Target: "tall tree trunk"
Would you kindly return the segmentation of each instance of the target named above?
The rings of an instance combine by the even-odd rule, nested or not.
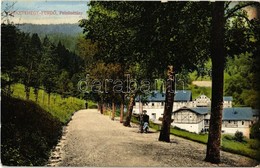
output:
[[[30,87],[29,87],[25,85],[25,90],[26,96],[26,100],[29,100],[30,94]]]
[[[120,123],[123,123],[124,111],[124,95],[122,92],[121,96],[121,100],[120,109]]]
[[[172,65],[168,66],[167,74],[166,91],[166,95],[164,111],[162,124],[162,128],[160,132],[159,141],[170,142],[170,129],[172,113],[173,108],[174,96],[174,76],[174,70]]]
[[[50,105],[50,99],[51,93],[48,93],[48,105]]]
[[[132,114],[135,98],[135,94],[132,94],[130,97],[130,99],[128,109],[126,120],[124,123],[124,127],[125,126],[131,127],[130,123],[131,121]]]
[[[116,112],[114,100],[112,102],[112,115],[111,120],[114,120],[115,118],[115,112]]]
[[[106,103],[104,103],[102,104],[103,108],[103,113],[106,112],[107,108],[106,110]]]
[[[98,111],[100,111],[101,110],[100,103],[99,101],[98,103]]]
[[[215,2],[213,5],[211,39],[211,45],[212,67],[212,92],[211,113],[209,131],[208,141],[207,146],[207,151],[205,161],[213,163],[220,163],[220,154],[221,132],[222,121],[223,103],[223,96],[224,64],[225,53],[224,48],[224,27],[225,23],[224,16],[224,2]]]
[[[103,114],[104,113],[103,108],[103,103],[100,103],[100,113]]]

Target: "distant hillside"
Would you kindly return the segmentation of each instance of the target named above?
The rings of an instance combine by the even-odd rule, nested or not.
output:
[[[83,32],[82,28],[79,27],[78,24],[52,24],[46,25],[28,24],[19,24],[21,25],[17,25],[17,26],[21,31],[29,33],[38,33],[39,35],[46,34],[57,34],[72,35],[76,35]]]
[[[37,33],[41,39],[42,41],[47,34],[48,37],[52,42],[56,44],[60,41],[65,47],[71,51],[75,51],[76,49],[77,40],[80,35],[83,35],[83,29],[78,26],[78,24],[52,24],[46,25],[28,24],[21,24],[16,26],[23,32],[30,33],[30,34]]]

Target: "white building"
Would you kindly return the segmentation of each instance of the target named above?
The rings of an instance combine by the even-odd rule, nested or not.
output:
[[[162,93],[158,91],[153,91],[152,93],[145,98],[141,98],[142,102],[144,103],[140,103],[139,98],[138,96],[135,100],[135,105],[133,108],[133,113],[137,114],[141,111],[146,110],[152,121],[158,121],[160,117],[163,117],[165,98],[165,93]],[[189,90],[176,90],[175,94],[173,107],[173,111],[175,111],[183,107],[193,108],[196,107],[208,107],[211,105],[211,101],[207,96],[202,94],[193,101],[192,100],[192,92]],[[227,107],[232,107],[232,97],[228,96],[229,97],[223,97],[224,103],[224,108]]]
[[[159,120],[160,117],[163,117],[164,108],[165,100],[165,93],[161,93],[157,91],[153,91],[148,97],[142,99],[146,101],[145,102],[140,104],[138,96],[135,100],[135,105],[133,108],[133,113],[138,114],[139,114],[140,111],[145,110],[147,111],[147,115],[149,115],[150,119],[154,121],[157,120]],[[191,104],[192,100],[192,94],[190,90],[176,90],[174,100],[173,111],[174,111],[184,106],[188,106]]]
[[[183,107],[173,112],[173,121],[172,126],[175,126],[188,131],[191,132],[198,133],[203,132],[207,132],[209,127],[210,112],[210,108],[208,107],[201,107],[191,108]],[[250,129],[250,127],[253,121],[253,113],[251,108],[249,107],[234,107],[232,108],[224,108],[223,110],[222,125],[222,133],[227,134],[233,134],[237,131],[243,132],[243,135],[249,137]]]
[[[210,98],[209,98],[205,95],[203,94],[201,95],[194,100],[193,103],[195,105],[191,106],[185,106],[188,107],[209,107],[211,106],[211,102]],[[233,97],[231,96],[224,96],[223,99],[223,106],[224,108],[231,107],[232,107],[232,105]]]

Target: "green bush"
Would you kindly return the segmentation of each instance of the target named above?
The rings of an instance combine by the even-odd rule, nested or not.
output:
[[[259,139],[260,141],[260,121],[259,121],[255,123],[254,123],[251,128],[250,131],[250,137],[252,138]]]
[[[244,139],[243,133],[239,131],[236,131],[234,138],[234,140],[239,142],[243,142],[243,137]]]
[[[252,149],[259,150],[260,152],[260,141],[255,139],[250,139],[248,143],[250,148]]]

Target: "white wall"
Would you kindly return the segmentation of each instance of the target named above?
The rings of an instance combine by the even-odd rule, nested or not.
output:
[[[147,115],[149,115],[150,120],[154,119],[155,116],[155,120],[159,120],[160,117],[163,117],[164,108],[159,109],[153,108],[147,108],[144,106],[143,105],[143,110],[146,110],[147,111]],[[133,113],[137,114],[141,114],[139,112],[139,106],[134,106],[133,111]],[[151,115],[154,113],[156,115]]]
[[[250,131],[250,121],[237,121],[237,127],[229,127],[228,123],[227,125],[224,124],[229,122],[227,121],[223,121],[222,127],[222,131],[224,131],[223,134],[235,134],[237,130],[238,131],[243,132],[243,135],[247,137],[249,137]],[[231,121],[231,123],[233,122],[235,121]],[[244,124],[241,123],[244,122]]]
[[[243,132],[243,135],[249,138],[250,130],[250,128],[249,127],[245,128],[238,127],[236,128],[232,128],[222,127],[222,131],[224,131],[223,134],[234,134],[237,132],[235,131]]]
[[[232,107],[232,101],[224,101],[223,106],[223,108],[228,108]]]
[[[190,132],[194,132],[198,134],[199,133],[200,133],[203,128],[203,120],[202,122],[194,124],[189,124],[175,123],[174,122],[170,125],[175,126],[188,131]]]

